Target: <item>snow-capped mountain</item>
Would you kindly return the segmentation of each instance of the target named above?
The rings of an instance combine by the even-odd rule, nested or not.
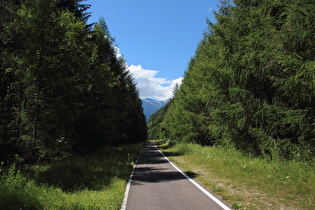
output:
[[[144,98],[146,99],[142,99],[142,105],[144,113],[146,117],[147,122],[148,121],[151,115],[158,111],[161,108],[168,103],[169,99],[168,100],[160,101],[148,98]]]

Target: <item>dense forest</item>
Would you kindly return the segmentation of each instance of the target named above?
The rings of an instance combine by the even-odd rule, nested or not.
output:
[[[179,141],[199,143],[203,145],[218,145],[232,147],[257,155],[278,159],[310,160],[314,158],[315,150],[315,6],[314,0],[234,0],[234,2],[223,1],[215,15],[216,19],[215,23],[208,21],[208,28],[204,34],[203,40],[199,43],[194,56],[190,61],[182,84],[168,105],[150,118],[149,125],[149,138],[166,138]]]
[[[123,57],[117,55],[114,41],[103,18],[97,24],[88,24],[89,12],[89,5],[83,4],[84,0],[1,0],[0,5],[1,22],[0,27],[0,162],[12,162],[17,160],[21,162],[31,162],[61,158],[76,153],[84,153],[94,151],[104,145],[136,142],[146,140],[146,123],[136,85],[127,69],[127,65]]]

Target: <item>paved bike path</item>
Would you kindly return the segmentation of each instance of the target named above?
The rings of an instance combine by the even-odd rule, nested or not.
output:
[[[147,146],[143,150],[140,155],[136,165],[131,179],[129,191],[127,197],[126,210],[168,210],[166,209],[175,210],[206,210],[229,209],[226,205],[219,201],[219,204],[213,200],[207,195],[199,189],[181,173],[169,162],[157,148],[153,142],[149,142]]]

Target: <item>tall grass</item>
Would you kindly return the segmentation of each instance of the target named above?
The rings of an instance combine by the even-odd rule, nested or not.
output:
[[[47,165],[33,165],[19,169],[14,165],[7,169],[1,168],[0,187],[0,209],[91,209],[119,209],[123,199],[126,185],[135,160],[144,144],[131,145],[116,147],[106,147],[94,154],[83,156],[75,156],[61,162]]]
[[[283,204],[289,201],[295,204],[296,208],[315,209],[315,170],[314,163],[307,162],[287,161],[274,161],[259,157],[254,157],[243,153],[233,148],[211,147],[205,147],[195,144],[185,144],[181,143],[175,145],[170,151],[179,155],[187,156],[187,160],[192,162],[185,164],[197,165],[206,169],[216,176],[219,177],[230,180],[230,183],[238,183],[253,189],[257,189],[268,194],[270,197],[277,196],[281,198]]]

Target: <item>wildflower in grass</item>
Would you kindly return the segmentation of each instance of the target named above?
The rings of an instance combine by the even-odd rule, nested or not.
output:
[[[287,176],[286,179],[287,179],[291,176]]]

